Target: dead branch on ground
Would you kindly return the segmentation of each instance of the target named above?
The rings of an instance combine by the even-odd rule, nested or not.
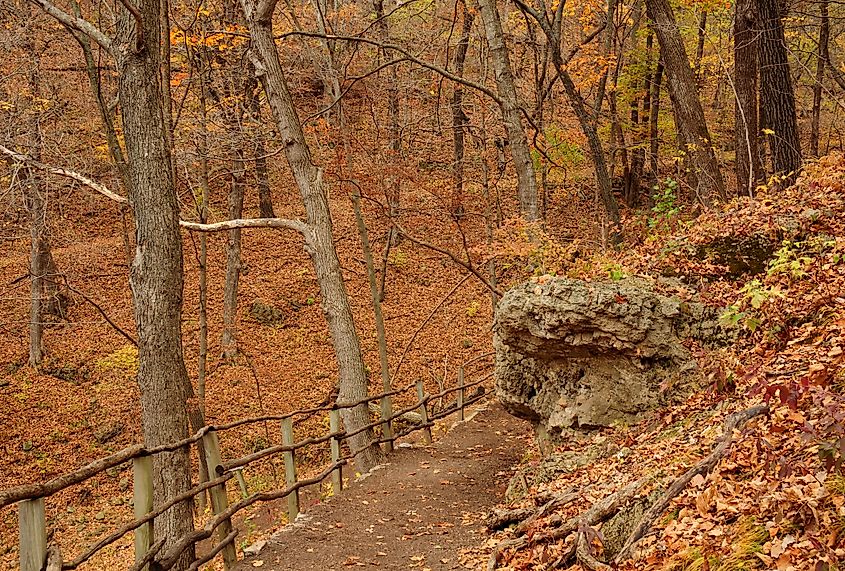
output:
[[[684,490],[691,480],[697,475],[705,475],[712,471],[727,451],[733,439],[733,431],[742,427],[747,421],[761,414],[767,414],[769,410],[767,405],[762,404],[730,415],[725,422],[723,435],[713,450],[708,456],[691,468],[671,485],[660,499],[647,510],[636,527],[631,533],[620,551],[614,559],[614,563],[618,565],[631,557],[633,547],[651,528],[653,524],[666,509],[671,501]]]

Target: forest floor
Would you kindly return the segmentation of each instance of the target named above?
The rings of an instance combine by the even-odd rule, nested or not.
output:
[[[259,567],[272,571],[338,570],[350,567],[444,570],[474,568],[474,564],[463,557],[462,551],[477,545],[485,540],[484,520],[493,506],[502,501],[510,477],[522,459],[531,439],[529,424],[510,415],[494,400],[429,446],[417,442],[410,448],[398,448],[386,464],[352,485],[343,493],[309,509],[294,522],[273,535],[259,553],[242,561],[236,569],[244,570]]]

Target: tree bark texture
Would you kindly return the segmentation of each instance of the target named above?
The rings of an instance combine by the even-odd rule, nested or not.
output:
[[[802,162],[802,156],[797,124],[795,97],[789,66],[779,0],[757,0],[757,4],[760,26],[758,59],[760,70],[761,113],[764,127],[774,132],[768,136],[773,171],[776,175],[785,176],[787,181],[793,180]]]
[[[675,100],[678,127],[686,143],[687,148],[683,150],[691,155],[698,184],[695,190],[698,200],[705,206],[711,205],[714,199],[725,199],[725,186],[715,155],[698,92],[697,83],[673,13],[668,0],[647,0],[648,11],[655,24],[655,32],[658,38],[661,53],[668,78],[671,92]]]
[[[366,397],[368,383],[361,350],[332,234],[332,222],[321,170],[314,164],[289,92],[273,36],[272,13],[275,1],[257,3],[250,0],[243,1],[252,43],[250,55],[276,121],[285,153],[305,207],[307,224],[306,246],[312,259],[321,291],[323,309],[325,313],[339,366],[339,404],[355,402]],[[348,439],[348,443],[356,458],[356,467],[362,472],[381,462],[384,457],[371,428]],[[342,409],[341,413],[346,431],[353,431],[369,423],[368,407],[364,404],[355,407]]]
[[[454,187],[450,210],[453,216],[459,217],[464,214],[464,201],[463,197],[464,177],[464,154],[465,150],[464,133],[469,124],[469,118],[463,110],[463,86],[455,83],[451,101],[451,109],[453,133],[453,163],[452,170]],[[457,44],[454,59],[454,73],[461,78],[464,73],[465,63],[474,16],[474,14],[467,9],[465,0],[457,0],[458,11],[461,15],[462,21],[461,35]]]
[[[735,166],[737,190],[737,196],[752,196],[757,185],[763,175],[759,159],[758,90],[757,47],[757,12],[754,0],[737,0],[735,8],[734,33],[734,53],[735,65],[733,82],[735,93],[735,137],[736,159]]]
[[[259,210],[261,218],[275,218],[275,216],[269,179],[269,171],[263,135],[260,133],[256,133],[255,144],[255,174],[259,197]]]
[[[500,106],[518,181],[518,194],[521,214],[528,221],[535,221],[539,219],[539,207],[537,182],[526,134],[522,123],[518,98],[508,51],[504,41],[504,34],[495,0],[479,0],[479,9],[484,28],[500,101]]]
[[[224,359],[234,359],[237,354],[236,322],[238,303],[238,290],[240,274],[242,265],[241,258],[241,228],[234,228],[228,232],[226,251],[226,269],[224,293],[223,318],[223,329],[221,337],[221,346]],[[228,211],[229,219],[234,220],[242,218],[244,198],[245,161],[242,148],[233,149],[234,157],[231,163],[231,170],[230,189],[228,197]]]
[[[121,10],[114,50],[118,72],[118,90],[129,169],[129,199],[136,219],[136,250],[130,273],[130,284],[135,302],[134,311],[138,337],[139,364],[137,377],[141,398],[142,429],[146,446],[155,446],[183,438],[188,428],[187,400],[192,391],[183,359],[181,332],[181,319],[183,288],[183,263],[177,199],[172,177],[170,150],[167,143],[160,70],[159,33],[159,0],[135,0],[142,19],[138,22],[125,10]],[[156,456],[154,483],[156,506],[188,490],[191,485],[190,461],[186,450]],[[183,536],[193,530],[192,501],[185,501],[173,507],[155,521],[155,535],[165,539],[165,546],[173,545]],[[180,559],[176,569],[186,569],[194,557],[194,550],[190,547]],[[143,27],[143,41],[138,41],[139,25]]]

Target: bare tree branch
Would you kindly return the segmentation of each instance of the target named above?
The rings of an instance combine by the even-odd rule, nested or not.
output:
[[[214,232],[225,231],[237,228],[285,228],[294,230],[302,234],[308,246],[313,243],[311,229],[305,222],[293,219],[273,218],[261,218],[257,219],[238,219],[206,224],[195,222],[180,220],[180,226],[191,231],[204,232]],[[128,204],[128,200],[112,191],[105,186],[77,172],[62,168],[50,166],[35,160],[28,156],[14,151],[0,144],[0,152],[8,156],[11,161],[30,165],[54,174],[70,178],[121,204]]]
[[[30,0],[59,22],[70,29],[78,31],[89,37],[104,49],[111,53],[112,49],[113,40],[106,35],[93,24],[82,18],[73,16],[56,6],[47,0]]]
[[[404,56],[407,60],[437,73],[450,80],[485,94],[499,104],[501,99],[494,91],[481,84],[468,80],[445,69],[415,56],[403,47],[394,44],[386,43],[358,36],[332,35],[306,31],[293,31],[277,35],[274,39],[282,39],[292,36],[300,36],[332,40],[359,42],[386,50],[392,50]]]
[[[110,190],[105,186],[77,172],[62,168],[50,166],[40,162],[28,156],[14,151],[0,144],[0,151],[13,161],[18,163],[27,164],[54,174],[72,179],[82,184],[114,201],[124,204],[128,204],[127,198],[117,194]]]
[[[305,222],[293,219],[273,218],[258,218],[256,219],[237,219],[205,224],[202,223],[180,220],[180,226],[191,231],[204,232],[215,232],[226,231],[239,228],[285,228],[294,230],[309,238],[311,232],[310,228]]]

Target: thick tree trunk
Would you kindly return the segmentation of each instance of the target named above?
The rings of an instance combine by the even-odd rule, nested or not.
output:
[[[715,155],[698,92],[697,85],[673,12],[667,0],[647,0],[648,11],[655,24],[655,30],[669,81],[671,91],[676,103],[676,114],[679,128],[687,145],[687,150],[692,156],[698,182],[696,193],[698,200],[705,206],[711,205],[714,199],[726,199],[724,182]]]
[[[762,175],[759,159],[758,143],[759,139],[758,114],[757,37],[757,14],[754,0],[737,0],[734,24],[734,42],[735,66],[733,86],[735,90],[735,116],[736,180],[738,196],[753,196],[755,188]]]
[[[810,152],[812,156],[818,157],[819,153],[819,145],[820,123],[823,83],[825,70],[828,60],[828,48],[830,32],[829,9],[829,4],[828,0],[820,0],[820,20],[817,59],[816,74],[815,81],[813,87],[813,101]]]
[[[539,219],[539,207],[537,182],[526,134],[522,124],[518,99],[511,65],[495,0],[479,0],[479,9],[484,28],[500,101],[500,106],[518,180],[518,194],[521,214],[527,221],[535,221]]]
[[[144,32],[143,41],[136,41],[136,22],[124,9],[120,14],[115,50],[123,128],[129,167],[129,198],[136,219],[136,252],[130,274],[130,283],[135,302],[134,308],[139,350],[138,384],[140,388],[142,429],[146,445],[155,446],[183,438],[188,428],[187,400],[192,391],[183,360],[181,337],[181,318],[183,287],[183,263],[177,198],[172,178],[170,151],[167,142],[159,59],[159,0],[136,0]],[[154,481],[156,506],[187,490],[191,487],[190,461],[186,450],[156,456]],[[193,530],[192,501],[183,501],[155,520],[155,536],[165,538],[165,549]],[[184,570],[195,557],[191,547],[184,554],[176,568]]]
[[[322,304],[331,334],[339,368],[339,404],[352,403],[367,397],[367,378],[360,345],[332,235],[332,222],[321,170],[314,164],[289,92],[273,38],[272,13],[275,2],[262,3],[261,10],[250,0],[242,0],[252,42],[250,55],[276,121],[281,139],[285,144],[285,153],[300,192],[305,210],[310,236],[306,236],[306,245],[313,262],[322,294]],[[364,471],[381,462],[384,458],[372,429],[367,429],[348,439],[348,443],[355,456],[358,469]],[[369,413],[366,404],[341,410],[346,431],[353,431],[369,424]]]
[[[760,68],[761,113],[764,127],[775,133],[768,135],[773,170],[775,174],[785,177],[787,182],[794,180],[802,161],[802,157],[797,124],[795,97],[789,66],[779,0],[757,0],[758,14],[760,25],[758,60]]]
[[[463,86],[455,82],[451,103],[451,109],[453,133],[453,160],[452,171],[454,188],[450,208],[452,215],[459,218],[464,215],[464,200],[463,196],[464,178],[464,132],[470,122],[463,108]],[[474,14],[468,10],[464,0],[456,0],[456,12],[460,13],[462,20],[462,26],[461,35],[457,44],[454,59],[454,74],[463,78],[466,57],[468,49],[470,34],[474,18]]]

